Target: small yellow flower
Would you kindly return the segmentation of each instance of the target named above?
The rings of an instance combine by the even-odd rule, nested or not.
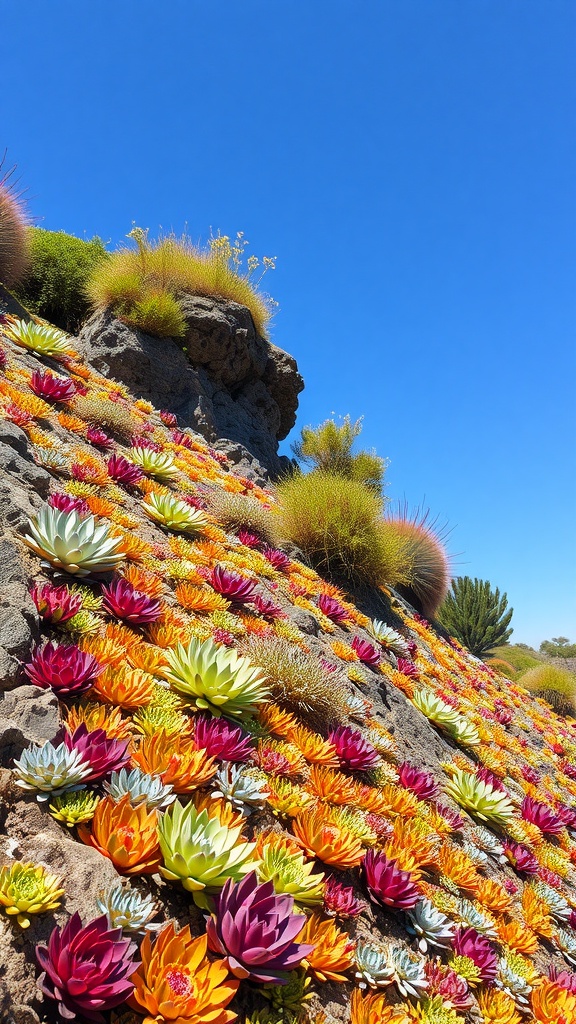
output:
[[[25,929],[30,925],[30,915],[56,909],[60,904],[60,898],[65,890],[60,887],[61,881],[57,876],[50,874],[41,866],[30,863],[15,862],[12,866],[0,868],[0,904],[5,908],[7,915],[16,915],[17,922]]]

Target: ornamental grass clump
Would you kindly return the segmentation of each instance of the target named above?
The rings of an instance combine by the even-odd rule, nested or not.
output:
[[[534,696],[545,700],[560,714],[576,717],[576,674],[554,665],[542,664],[523,673],[517,681],[519,686],[523,687]]]
[[[315,946],[295,941],[306,921],[306,916],[293,913],[294,900],[291,896],[275,894],[272,882],[258,883],[257,874],[253,871],[237,884],[228,878],[216,902],[216,911],[207,922],[208,945],[212,952],[223,954],[229,970],[236,977],[262,983],[287,984],[289,972],[298,967]]]
[[[98,397],[78,396],[74,402],[72,411],[75,415],[93,426],[102,427],[124,442],[130,441],[137,427],[137,422],[130,409],[124,405],[105,396]]]
[[[186,648],[180,642],[174,649],[166,651],[167,666],[161,673],[172,689],[188,698],[200,710],[207,710],[215,716],[240,717],[255,711],[258,705],[268,698],[265,674],[245,657],[239,656],[235,650],[218,647],[209,639],[203,641],[192,638]]]
[[[60,899],[65,890],[61,886],[61,880],[55,875],[48,873],[43,866],[17,861],[11,865],[0,868],[0,904],[8,915],[15,916],[18,924],[23,928],[29,928],[31,915],[51,911],[60,906]]]
[[[137,948],[135,943],[123,938],[121,928],[111,929],[105,914],[83,927],[80,915],[76,911],[63,928],[55,927],[51,934],[47,945],[39,944],[36,948],[36,957],[43,971],[38,980],[38,987],[46,998],[56,1002],[62,1020],[73,1020],[77,1017],[103,1023],[105,1019],[102,1013],[122,1004],[133,992],[132,976],[140,963],[134,959]]]
[[[108,572],[118,567],[124,559],[121,547],[122,543],[120,539],[111,535],[107,524],[100,523],[90,514],[81,516],[75,511],[61,512],[45,504],[35,519],[29,520],[28,527],[31,536],[24,535],[23,541],[53,567],[76,576],[81,577]]]
[[[2,171],[5,154],[0,161],[0,282],[9,289],[22,280],[29,265],[29,241],[24,206],[16,187],[18,180],[13,178],[16,168],[12,167]]]
[[[163,862],[159,870],[166,879],[181,882],[185,889],[193,894],[194,901],[201,907],[207,907],[206,897],[218,893],[228,878],[238,881],[255,868],[254,845],[242,839],[242,824],[224,827],[216,817],[209,817],[206,810],[198,811],[193,804],[183,805],[177,800],[159,819],[159,839]]]
[[[448,556],[441,537],[435,529],[435,524],[429,521],[429,512],[410,518],[405,514],[384,519],[383,529],[388,538],[401,546],[402,577],[399,581],[401,593],[405,594],[413,605],[427,618],[434,618],[447,593],[450,583],[450,566]]]
[[[237,991],[240,981],[230,978],[227,963],[223,960],[209,961],[207,957],[207,934],[192,939],[189,925],[177,932],[172,922],[164,927],[153,942],[149,932],[145,935],[140,950],[142,962],[132,977],[133,990],[128,999],[129,1006],[140,1014],[146,1013],[145,1021],[151,1024],[228,1024],[236,1019],[237,1014],[225,1009]]]
[[[341,721],[347,717],[346,692],[341,684],[330,677],[315,654],[305,652],[295,645],[283,639],[251,637],[244,645],[243,649],[252,662],[260,666],[265,673],[271,697],[283,707],[307,722],[324,724]]]
[[[185,502],[170,495],[162,495],[150,492],[142,502],[142,509],[152,520],[171,531],[192,534],[200,532],[207,526],[209,521],[206,515],[199,510],[192,507]]]
[[[256,536],[259,542],[270,545],[273,549],[278,539],[277,513],[273,509],[266,506],[260,501],[250,496],[226,491],[220,488],[216,488],[207,495],[208,506],[210,511],[226,531],[238,534],[245,531]]]

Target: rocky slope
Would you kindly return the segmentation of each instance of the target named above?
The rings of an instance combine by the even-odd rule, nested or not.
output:
[[[57,820],[54,794],[44,801],[13,762],[34,744],[57,743],[85,722],[96,751],[99,727],[126,747],[125,757],[174,789],[182,806],[206,806],[231,829],[238,820],[244,838],[258,844],[251,858],[263,882],[270,858],[283,865],[274,876],[276,892],[294,891],[308,919],[309,950],[285,989],[242,980],[234,998],[215,1020],[294,1021],[404,1022],[545,1021],[574,1020],[573,980],[546,981],[551,964],[563,972],[576,962],[574,863],[576,859],[576,747],[573,726],[440,636],[392,593],[362,594],[356,605],[307,566],[262,541],[266,528],[274,532],[275,498],[182,422],[196,423],[200,370],[185,370],[177,352],[102,317],[89,323],[76,346],[87,357],[39,358],[14,344],[5,319],[0,378],[0,457],[3,485],[0,502],[0,684],[1,816],[0,865],[39,864],[62,880],[63,894],[56,909],[31,915],[28,929],[0,912],[0,1017],[11,1024],[59,1021],[55,1001],[39,996],[35,948],[78,909],[85,924],[100,914],[96,899],[119,882],[154,901],[152,926],[174,921],[200,936],[206,932],[205,910],[179,882],[165,876],[171,855],[156,845],[157,817],[175,812],[152,810],[152,847],[138,855],[138,826],[133,816],[107,834],[99,815],[81,825]],[[194,638],[249,657],[266,675],[272,701],[257,699],[241,717],[245,743],[236,763],[242,777],[235,789],[226,760],[201,734],[196,700],[168,687],[170,651]],[[107,526],[119,545],[115,576],[89,575],[78,583],[83,608],[66,624],[41,617],[28,591],[33,584],[73,585],[75,577],[44,562],[26,543],[32,522],[47,502]],[[34,662],[34,647],[48,640],[93,654],[103,671],[83,694],[32,684],[21,666]],[[265,382],[279,409],[268,437],[286,430],[291,416],[257,352],[231,370],[213,348],[205,365],[229,396],[224,402],[231,417],[240,392],[249,407],[250,386]],[[148,624],[131,622],[100,600],[111,579],[123,580],[157,608]],[[155,522],[146,510],[154,496],[184,499],[185,510],[204,512],[206,520],[196,533]],[[180,963],[163,966],[150,985],[171,984],[183,1021],[204,1022],[185,998],[189,977]],[[73,381],[77,395],[59,402],[39,398],[35,370]],[[121,480],[109,457],[134,462],[141,448],[160,457],[164,468]],[[114,431],[80,415],[88,401],[113,403],[130,430]],[[105,1010],[104,1021],[139,1022],[147,1015],[142,1002]],[[229,527],[224,495],[246,502],[246,529]],[[101,778],[85,785],[114,816],[119,802],[105,793]],[[180,428],[152,404],[179,414]],[[395,627],[374,631],[374,615]],[[374,858],[386,877],[370,872]],[[380,986],[382,1005],[369,1002]],[[154,1012],[146,1020],[174,1019]],[[236,436],[247,446],[250,432]]]

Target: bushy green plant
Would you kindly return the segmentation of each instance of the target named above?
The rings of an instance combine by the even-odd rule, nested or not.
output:
[[[513,665],[505,659],[497,658],[490,659],[489,664],[492,669],[511,680],[516,679],[517,672]]]
[[[470,650],[472,654],[481,657],[498,643],[505,643],[512,633],[510,624],[514,609],[507,610],[507,594],[500,595],[498,587],[493,591],[489,582],[464,576],[453,579],[451,588],[439,612],[440,620],[447,630]]]
[[[505,644],[501,646],[493,647],[487,654],[489,664],[493,665],[493,659],[500,658],[506,661],[518,673],[537,666],[541,664],[543,659],[539,657],[535,651],[520,644],[512,645]]]
[[[278,541],[278,528],[277,515],[273,509],[267,507],[255,498],[238,493],[232,493],[216,487],[207,497],[209,509],[225,530],[232,532],[244,530],[254,533],[263,541],[274,547]]]
[[[285,479],[278,484],[278,494],[280,502],[280,527],[282,534],[300,548],[318,571],[345,585],[395,585],[403,569],[403,545],[387,535],[381,524],[382,500],[379,495],[364,484],[336,474],[315,470],[308,474],[299,473]]]
[[[294,453],[299,460],[315,469],[337,474],[363,483],[377,491],[381,490],[386,465],[386,461],[373,452],[363,451],[354,454],[352,448],[362,429],[361,418],[353,423],[347,415],[340,425],[330,418],[315,428],[309,426],[302,428],[300,440],[291,445]]]
[[[91,309],[85,290],[87,282],[93,270],[109,256],[101,239],[97,237],[87,240],[81,239],[62,231],[50,231],[36,227],[29,227],[27,235],[30,257],[28,270],[15,291],[18,298],[29,310],[68,332],[73,334],[77,333]]]
[[[346,692],[323,668],[318,658],[301,650],[294,644],[282,639],[251,637],[243,646],[250,660],[264,671],[272,699],[304,721],[315,721],[320,724],[343,720],[347,717]]]
[[[232,242],[227,235],[211,239],[208,249],[197,248],[187,237],[168,236],[150,243],[146,231],[136,228],[128,235],[136,241],[136,249],[124,246],[95,268],[86,288],[93,308],[111,308],[119,318],[152,334],[182,337],[185,332],[185,323],[179,300],[186,295],[204,295],[218,297],[239,303],[249,309],[258,333],[265,336],[267,324],[272,314],[272,304],[257,288],[253,275],[258,266],[264,271],[274,266],[274,261],[266,257],[261,262],[254,257],[248,257],[246,272],[242,270],[243,252],[247,243],[240,234]]]
[[[576,715],[576,676],[562,668],[547,664],[543,664],[536,667],[530,668],[517,679],[518,685],[524,687],[535,696],[547,700],[558,713]]]
[[[561,636],[541,643],[539,649],[540,653],[547,657],[564,658],[576,658],[576,643],[570,643],[569,638]]]
[[[384,519],[384,532],[390,544],[394,541],[402,547],[402,577],[399,581],[401,593],[427,618],[434,618],[448,590],[450,576],[448,556],[440,535],[426,512],[422,515],[417,514],[411,518],[405,513]]]
[[[99,426],[115,434],[119,439],[127,441],[131,439],[136,429],[137,425],[128,408],[107,398],[94,398],[79,396],[74,400],[73,409],[74,414],[83,419],[90,424]]]
[[[0,282],[10,288],[23,277],[26,271],[29,258],[25,216],[22,203],[15,189],[13,179],[14,168],[3,171],[4,157],[0,162]]]

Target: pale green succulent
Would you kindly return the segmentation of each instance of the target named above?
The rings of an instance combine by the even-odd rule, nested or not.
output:
[[[565,898],[555,889],[543,881],[536,880],[529,883],[530,887],[545,904],[553,917],[560,922],[565,922],[570,918],[571,912],[571,908]]]
[[[370,627],[370,631],[375,639],[386,649],[390,651],[398,657],[409,658],[410,654],[410,648],[408,643],[404,637],[397,631],[380,620],[372,620]]]
[[[501,989],[512,997],[519,1008],[526,1010],[529,1006],[529,998],[533,986],[520,974],[515,971],[505,957],[501,957],[498,963],[497,975],[494,981],[495,986]]]
[[[213,715],[237,717],[248,714],[268,698],[264,675],[261,669],[254,667],[248,659],[238,655],[235,650],[219,647],[210,639],[201,642],[193,637],[186,648],[181,643],[174,649],[165,651],[169,666],[161,671],[163,675],[173,689],[189,698],[201,710],[209,710]]]
[[[51,448],[39,446],[33,446],[32,451],[36,463],[49,471],[58,472],[65,472],[68,468],[68,459],[60,452]]]
[[[426,953],[429,947],[450,948],[454,935],[454,925],[441,911],[437,910],[428,899],[423,898],[412,908],[407,911],[409,921],[408,930],[418,936],[418,947],[422,953]]]
[[[48,873],[43,866],[17,861],[11,865],[0,868],[0,905],[8,915],[15,915],[18,924],[25,929],[30,925],[30,915],[55,910],[60,904],[60,897],[65,893],[57,876]]]
[[[174,456],[170,453],[158,452],[151,449],[138,447],[134,447],[129,450],[129,455],[134,464],[135,464],[146,473],[161,481],[169,481],[175,479],[178,475],[179,471],[174,462]]]
[[[133,717],[133,723],[138,732],[146,736],[152,736],[161,730],[165,731],[170,736],[184,731],[188,724],[188,719],[177,708],[160,704],[153,704],[137,709]]]
[[[174,531],[193,534],[199,532],[208,525],[208,519],[203,512],[192,507],[185,502],[172,496],[157,494],[151,491],[142,502],[142,509],[153,520],[166,528]]]
[[[103,573],[116,569],[125,556],[120,552],[121,540],[111,535],[107,524],[98,524],[95,518],[89,514],[81,516],[75,511],[60,511],[45,504],[34,520],[30,520],[28,526],[31,536],[23,536],[24,542],[52,566],[76,576],[84,577],[94,573]]]
[[[473,747],[477,746],[482,742],[476,726],[467,719],[464,715],[458,714],[456,720],[444,727],[449,736],[462,746],[469,747]]]
[[[478,867],[483,867],[488,861],[488,855],[473,842],[470,840],[465,840],[463,844],[463,850],[474,863]]]
[[[459,899],[455,913],[459,920],[464,926],[473,928],[478,932],[492,939],[497,939],[497,934],[494,919],[479,906],[464,898]]]
[[[355,976],[361,989],[369,988],[381,988],[390,985],[394,979],[394,968],[388,963],[387,949],[383,946],[373,942],[359,940],[355,952]]]
[[[71,356],[75,353],[70,344],[70,338],[63,331],[51,326],[43,325],[18,319],[5,328],[5,331],[16,344],[29,350],[33,355],[59,358]]]
[[[435,694],[429,688],[421,687],[415,690],[411,699],[413,703],[421,712],[430,721],[442,728],[446,729],[458,722],[459,713],[452,707]]]
[[[422,995],[417,1004],[419,1014],[418,1019],[421,1024],[461,1024],[463,1018],[447,1003],[443,999],[441,995],[437,995],[432,997],[426,994]]]
[[[503,828],[514,818],[514,807],[507,795],[468,771],[457,769],[452,778],[445,784],[445,791],[463,808],[481,820]]]
[[[71,828],[80,823],[89,821],[93,818],[100,799],[98,795],[89,790],[82,790],[68,792],[56,797],[49,806],[49,810],[52,817]]]
[[[487,829],[478,825],[469,830],[474,841],[480,849],[490,855],[500,863],[506,863],[507,859],[504,853],[504,848],[498,839]]]
[[[314,906],[323,902],[325,879],[324,873],[314,874],[314,862],[306,859],[302,852],[267,842],[261,849],[261,861],[257,870],[259,882],[272,881],[276,893],[292,896],[297,904],[304,906]]]
[[[144,803],[148,809],[168,807],[176,798],[171,784],[164,785],[160,777],[147,774],[137,766],[130,770],[123,768],[111,774],[109,780],[104,782],[104,788],[114,802],[119,802],[125,795],[129,793],[131,805],[135,807]]]
[[[305,1012],[305,1005],[312,997],[311,985],[312,980],[305,970],[303,968],[288,973],[286,983],[282,985],[267,983],[260,987],[259,992],[270,1004],[271,1015],[269,1019],[269,1024],[297,1024],[302,1021],[303,1015],[308,1016]]]
[[[110,928],[121,928],[126,932],[144,934],[146,929],[152,930],[159,926],[150,926],[149,923],[158,911],[158,907],[151,894],[142,895],[137,891],[118,883],[112,888],[106,892],[100,892],[96,899],[96,903],[101,913],[107,916]]]
[[[270,794],[265,775],[257,770],[247,768],[243,765],[235,765],[231,763],[224,763],[217,772],[213,780],[216,790],[211,796],[216,799],[223,798],[246,817],[254,811],[263,807]]]
[[[414,956],[407,950],[394,946],[387,948],[387,961],[393,973],[392,978],[402,996],[418,998],[424,993],[429,984],[424,969],[424,962]]]
[[[90,764],[83,760],[81,752],[74,750],[69,750],[63,742],[56,747],[49,741],[42,746],[32,746],[24,750],[20,759],[14,761],[14,772],[17,786],[29,792],[37,792],[37,800],[42,801],[70,790],[83,788],[83,781],[92,771]]]
[[[570,965],[576,965],[576,939],[573,933],[569,933],[566,929],[559,927],[553,935],[553,940],[558,948]]]
[[[255,844],[242,841],[242,825],[222,825],[218,817],[210,818],[206,810],[199,812],[192,803],[184,807],[178,800],[160,818],[158,829],[160,846],[164,863],[159,870],[166,879],[181,882],[185,889],[193,894],[194,901],[202,908],[208,908],[209,904],[207,897],[218,893],[228,878],[239,881],[248,873],[257,868],[257,860],[254,856]]]
[[[103,602],[102,595],[96,593],[86,585],[75,582],[69,586],[70,593],[81,596],[82,600],[81,610],[85,611],[96,612],[101,610]]]
[[[63,631],[79,635],[90,635],[99,632],[102,626],[102,619],[95,614],[86,610],[82,609],[69,619],[64,622],[60,627]]]

